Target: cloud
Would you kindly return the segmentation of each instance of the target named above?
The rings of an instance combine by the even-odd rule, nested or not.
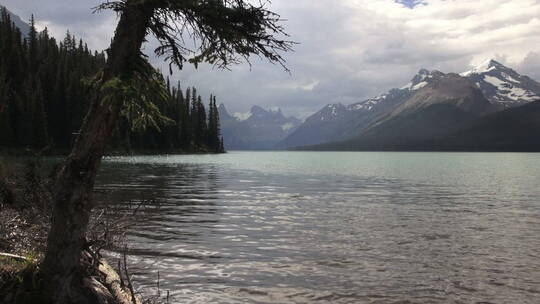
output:
[[[540,52],[530,52],[517,66],[517,71],[518,71],[527,75],[537,80],[540,79]]]
[[[32,13],[35,17],[37,26],[42,29],[46,27],[53,36],[58,39],[63,39],[68,30],[78,38],[82,38],[93,49],[100,51],[108,47],[113,35],[116,22],[116,17],[114,13],[108,12],[93,13],[95,7],[104,1],[96,0],[79,0],[75,1],[63,0],[29,1],[13,0],[0,0],[0,4],[4,5],[10,10],[21,17],[24,20],[30,20]]]
[[[203,65],[197,70],[190,66],[172,76],[173,80],[180,80],[183,86],[197,86],[205,97],[213,93],[233,112],[246,112],[252,105],[283,108],[285,113],[305,116],[316,111],[328,103],[353,103],[406,84],[420,68],[436,69],[449,72],[460,72],[488,58],[497,58],[511,67],[536,79],[540,79],[540,55],[536,46],[540,44],[540,0],[426,0],[422,1],[412,0],[273,0],[270,8],[287,20],[283,23],[292,39],[300,43],[293,52],[285,55],[291,74],[286,73],[279,67],[254,58],[251,65],[234,66],[231,71],[219,71]],[[99,0],[49,0],[46,5],[36,5],[34,1],[6,0],[3,4],[26,19],[33,11],[41,24],[47,25],[60,39],[68,28],[95,49],[106,48],[111,39],[116,19],[112,13],[91,15],[91,9]],[[152,62],[168,72],[168,66],[157,59]],[[153,48],[148,44],[147,53]]]

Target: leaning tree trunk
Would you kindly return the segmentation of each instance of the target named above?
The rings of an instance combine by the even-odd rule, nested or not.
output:
[[[80,265],[81,254],[85,241],[85,236],[91,212],[94,206],[92,195],[95,178],[103,155],[107,140],[111,135],[118,119],[121,105],[117,104],[102,104],[101,92],[96,92],[80,133],[75,143],[72,151],[59,170],[55,184],[53,205],[52,226],[48,236],[47,247],[44,260],[42,264],[42,270],[46,279],[47,289],[55,303],[69,303],[80,301],[78,289],[82,281]],[[136,4],[137,0],[128,0],[125,8],[122,12],[110,50],[107,62],[102,79],[102,84],[117,77],[125,79],[131,76],[146,35],[153,9]]]

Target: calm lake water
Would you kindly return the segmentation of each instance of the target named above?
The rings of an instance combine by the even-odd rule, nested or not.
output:
[[[139,286],[151,294],[159,271],[162,291],[170,290],[173,303],[540,303],[540,154],[452,153],[234,152],[224,155],[123,157],[106,159],[99,180],[99,190],[115,190],[110,196],[117,206],[136,205],[141,198],[155,199],[154,208],[148,208],[129,232],[131,270]]]

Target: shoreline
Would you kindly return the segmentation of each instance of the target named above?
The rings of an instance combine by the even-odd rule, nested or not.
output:
[[[117,150],[113,150],[105,153],[103,157],[132,156],[141,156],[164,155],[206,155],[204,154],[213,155],[226,154],[227,151],[223,152],[219,152],[206,150],[188,151],[182,150],[145,150],[131,151],[129,152]],[[0,150],[0,157],[24,157],[35,156],[58,157],[65,157],[70,154],[70,150],[54,150],[46,152],[38,152],[28,149],[24,149],[8,149]]]

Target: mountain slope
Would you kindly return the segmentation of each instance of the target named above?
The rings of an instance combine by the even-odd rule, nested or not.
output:
[[[467,79],[455,74],[441,74],[434,80],[419,90],[409,99],[392,112],[390,116],[395,116],[413,112],[437,104],[450,104],[466,112],[473,113],[477,115],[482,115],[496,111],[496,109],[483,95],[481,91],[477,88]]]
[[[222,132],[224,139],[226,150],[266,150],[273,149],[275,145],[298,127],[302,122],[294,117],[285,117],[281,110],[273,111],[268,111],[258,106],[253,106],[248,113],[231,115],[222,103],[218,109],[220,115]]]
[[[287,148],[306,145],[313,145],[347,138],[356,135],[368,126],[379,119],[386,113],[393,110],[398,106],[410,98],[414,93],[433,81],[441,73],[437,71],[429,71],[422,69],[412,79],[410,83],[399,89],[395,88],[379,96],[346,106],[339,104],[328,105],[310,117],[294,132],[277,145],[280,148]]]
[[[342,151],[502,151],[517,151],[540,152],[540,101],[537,101],[481,117],[466,112],[452,105],[446,104],[433,105],[408,115],[395,117],[385,124],[372,129],[368,131],[360,137],[346,141],[307,147],[301,147],[297,150]]]
[[[27,36],[30,31],[30,26],[25,22],[17,15],[16,15],[3,6],[1,5],[0,4],[0,9],[5,8],[12,21],[15,25],[15,26],[19,28],[23,36]]]
[[[281,143],[281,147],[288,147],[316,145],[327,143],[343,142],[349,139],[358,139],[374,132],[382,132],[380,142],[391,142],[386,136],[390,136],[390,127],[397,128],[393,132],[399,134],[408,132],[401,124],[407,125],[406,121],[413,117],[437,123],[437,120],[451,122],[456,112],[451,110],[447,113],[443,111],[423,111],[436,105],[449,105],[448,109],[456,108],[470,115],[479,117],[532,102],[540,99],[540,84],[526,76],[522,76],[513,70],[493,60],[489,60],[467,72],[459,74],[450,73],[446,74],[439,71],[429,71],[422,69],[413,78],[409,84],[399,89],[394,89],[383,95],[350,106],[336,105],[329,105],[311,117],[292,134]],[[417,140],[430,138],[420,129]],[[425,128],[429,128],[428,124],[418,122]],[[389,130],[384,132],[380,130]]]
[[[496,108],[483,96],[482,92],[466,79],[456,74],[448,74],[436,73],[432,80],[414,93],[411,97],[387,115],[361,132],[359,136],[350,141],[360,146],[369,147],[378,147],[385,150],[394,148],[407,147],[409,143],[426,140],[458,130],[462,125],[473,121],[486,114],[495,112]]]
[[[463,151],[511,151],[534,152],[540,152],[540,100],[525,105],[516,107],[484,117],[479,120],[465,126],[460,130],[452,134],[423,143],[425,145],[438,150]]]
[[[300,150],[399,150],[408,149],[412,143],[422,142],[432,138],[449,134],[458,130],[460,126],[472,122],[479,117],[450,104],[434,104],[414,112],[389,118],[382,123],[365,131],[362,135],[345,141],[330,143],[315,146],[299,147]]]
[[[305,122],[284,139],[280,142],[276,144],[276,148],[281,149],[298,145],[304,145],[321,143],[326,142],[334,138],[338,138],[345,132],[353,126],[350,124],[362,114],[353,111],[349,111],[343,104],[334,104],[332,105],[328,105],[315,114],[307,118]]]

